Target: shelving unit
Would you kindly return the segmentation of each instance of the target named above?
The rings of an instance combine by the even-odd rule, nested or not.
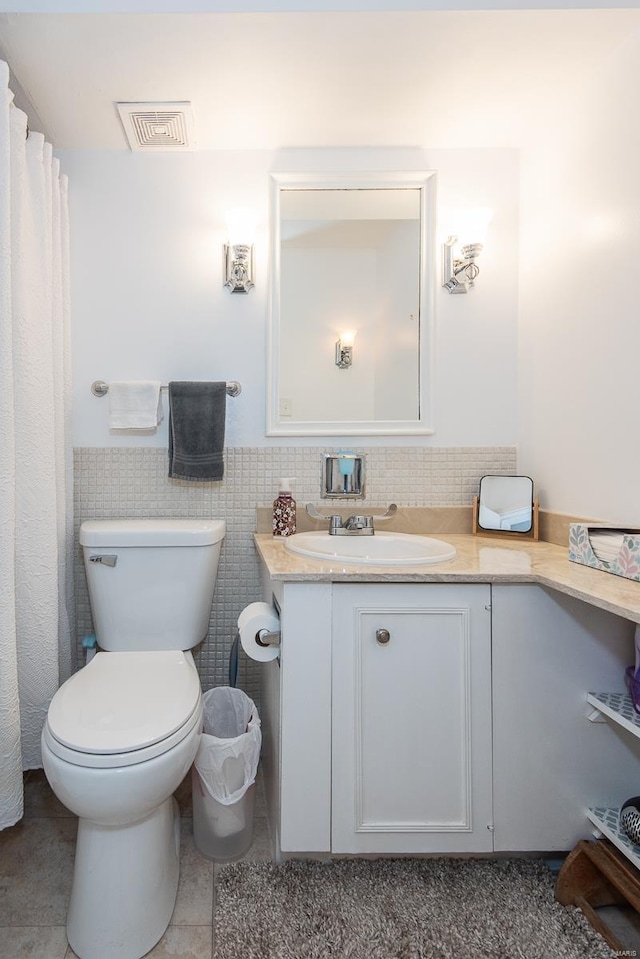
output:
[[[594,707],[597,712],[602,714],[640,738],[640,715],[635,710],[630,696],[623,693],[587,693],[587,702]],[[588,718],[592,721],[598,721],[597,715],[591,714]]]
[[[587,810],[588,818],[605,837],[622,852],[633,865],[640,870],[640,848],[631,843],[624,832],[620,829],[619,820],[619,810],[607,807],[592,807]]]
[[[598,909],[605,906],[631,906],[636,913],[640,913],[640,847],[632,844],[620,827],[619,809],[607,807],[592,807],[587,810],[587,817],[596,829],[598,838],[594,841],[581,840],[567,857],[560,871],[556,885],[556,898],[564,905],[573,905],[579,907],[593,927],[600,932],[613,950],[623,954],[625,947]],[[592,708],[587,718],[592,722],[602,722],[606,719],[624,728],[640,739],[640,716],[636,713],[630,696],[622,693],[587,693],[587,702]]]
[[[640,739],[640,715],[635,710],[630,696],[623,693],[587,693],[587,702],[595,709],[588,716],[589,720],[595,722],[600,721],[601,715],[624,728]],[[615,808],[601,807],[590,807],[587,812],[588,818],[605,837],[612,843],[640,870],[640,848],[632,843],[621,829],[619,822],[619,810]]]

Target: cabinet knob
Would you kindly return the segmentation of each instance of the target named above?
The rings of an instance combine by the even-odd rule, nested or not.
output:
[[[390,639],[390,632],[386,629],[381,628],[376,630],[376,639],[379,645],[385,645],[389,643]]]

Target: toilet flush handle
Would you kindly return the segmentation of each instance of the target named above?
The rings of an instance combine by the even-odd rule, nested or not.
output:
[[[116,565],[117,559],[117,555],[111,554],[112,555],[104,554],[98,554],[89,556],[89,561],[93,563],[97,563],[108,566],[113,567]]]

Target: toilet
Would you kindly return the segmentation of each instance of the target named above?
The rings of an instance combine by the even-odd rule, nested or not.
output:
[[[79,818],[73,881],[67,920],[67,940],[80,959],[139,959],[157,943],[169,924],[175,903],[179,873],[180,817],[172,794],[187,773],[195,757],[202,728],[202,698],[200,682],[190,650],[206,636],[225,525],[222,520],[93,520],[81,524],[80,533],[94,626],[100,652],[61,686],[52,699],[41,738],[44,770],[55,795]]]

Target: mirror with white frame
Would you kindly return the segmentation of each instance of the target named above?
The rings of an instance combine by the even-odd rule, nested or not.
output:
[[[434,277],[434,175],[422,173],[317,174],[273,174],[272,179],[272,259],[270,327],[268,362],[267,435],[309,435],[424,434],[433,432],[430,416],[430,365]]]
[[[533,482],[530,477],[521,476],[486,475],[481,478],[479,492],[478,515],[478,528],[485,530],[496,530],[514,532],[529,533],[533,526]]]

